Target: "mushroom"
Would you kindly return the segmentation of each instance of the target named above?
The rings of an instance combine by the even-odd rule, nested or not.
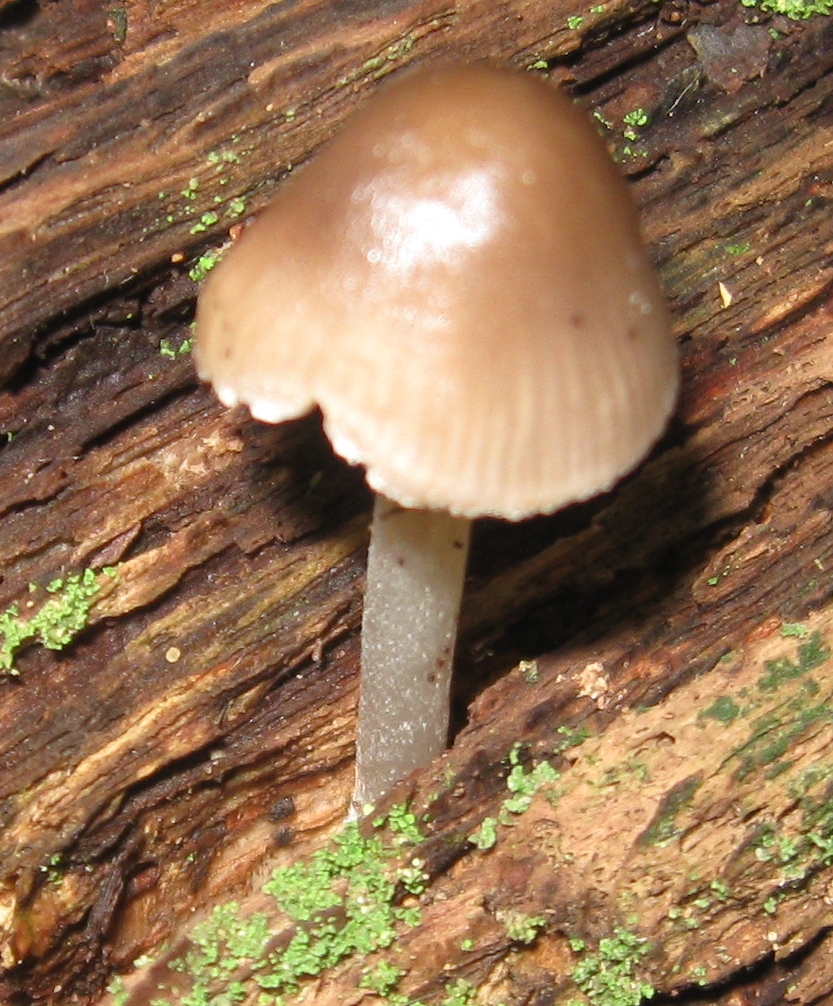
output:
[[[637,217],[627,190],[593,125],[569,98],[529,75],[483,65],[422,68],[393,80],[363,106],[320,154],[290,178],[207,281],[199,297],[196,350],[197,369],[228,407],[243,402],[257,419],[276,424],[319,408],[335,452],[363,468],[375,492],[364,609],[354,805],[361,807],[443,750],[447,741],[450,675],[472,518],[488,515],[516,521],[607,491],[640,460],[661,434],[676,398],[677,358],[661,290],[639,236]]]

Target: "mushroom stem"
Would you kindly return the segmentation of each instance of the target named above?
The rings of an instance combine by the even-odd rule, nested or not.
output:
[[[439,511],[406,509],[377,494],[372,521],[363,619],[356,776],[353,805],[358,809],[373,802],[402,777],[424,765],[446,748],[448,730],[450,685],[458,616],[470,537],[470,520]]]

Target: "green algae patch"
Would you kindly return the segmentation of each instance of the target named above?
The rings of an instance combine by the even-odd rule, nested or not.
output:
[[[818,632],[814,632],[799,647],[794,657],[785,656],[765,661],[764,670],[756,687],[766,701],[776,700],[778,705],[761,712],[752,722],[749,734],[744,743],[733,755],[739,763],[734,776],[739,782],[754,771],[763,770],[764,778],[773,778],[789,769],[793,761],[791,753],[800,740],[809,733],[833,722],[833,709],[826,695],[820,695],[821,686],[810,674],[830,660],[831,651]]]
[[[644,1000],[652,998],[655,993],[654,987],[636,976],[638,966],[649,951],[650,945],[648,940],[622,927],[616,927],[610,937],[601,938],[595,950],[588,950],[583,940],[578,939],[571,941],[571,947],[581,958],[572,969],[571,978],[593,1006],[638,1006]],[[569,1006],[577,1004],[574,999]]]
[[[717,697],[711,705],[699,715],[704,718],[710,718],[718,721],[719,723],[728,724],[734,721],[741,713],[741,706],[730,696],[726,695],[722,695]]]
[[[154,223],[154,230],[161,230],[176,224],[190,223],[189,232],[192,236],[203,234],[220,222],[231,224],[243,217],[247,210],[248,192],[229,193],[229,187],[233,186],[235,169],[247,152],[240,146],[240,137],[234,136],[225,148],[208,152],[196,175],[189,178],[178,192],[160,190],[156,195],[163,213]]]
[[[497,845],[499,834],[499,826],[511,825],[513,817],[525,813],[529,808],[536,793],[543,787],[548,787],[550,798],[558,799],[553,787],[561,776],[547,760],[538,761],[527,771],[521,761],[521,745],[516,743],[510,751],[507,759],[510,767],[506,780],[506,788],[509,795],[503,800],[497,817],[491,816],[485,817],[475,831],[468,836],[468,841],[481,851],[487,851]]]
[[[833,0],[759,0],[741,0],[741,5],[745,7],[758,7],[763,11],[774,14],[780,14],[797,21],[806,20],[814,16],[830,16],[833,11]]]
[[[676,821],[677,816],[684,810],[690,807],[694,797],[702,782],[702,778],[697,775],[683,780],[672,788],[663,798],[653,820],[642,836],[642,843],[649,845],[663,844],[671,841],[679,835],[682,829],[678,825]]]
[[[418,857],[403,858],[403,851],[421,837],[417,820],[401,806],[373,822],[373,831],[365,836],[357,823],[350,823],[327,844],[304,861],[276,870],[262,889],[274,901],[277,912],[242,915],[237,902],[220,905],[188,935],[188,949],[169,964],[169,970],[182,977],[171,983],[175,989],[160,983],[153,1001],[159,1005],[205,1006],[220,1002],[229,1006],[242,1001],[255,989],[261,990],[258,1002],[276,1005],[300,991],[302,983],[351,958],[369,958],[377,951],[390,949],[403,930],[420,924],[421,912],[412,902],[425,888],[428,878]],[[367,969],[361,986],[377,991],[391,992],[404,972],[392,961],[379,961]],[[183,994],[179,986],[183,980],[188,988]]]
[[[43,587],[33,583],[28,584],[29,600],[22,604],[12,604],[0,614],[0,672],[16,677],[19,673],[15,665],[15,657],[19,649],[34,642],[50,650],[59,651],[68,646],[79,632],[87,626],[91,608],[101,590],[100,574],[115,578],[117,572],[109,567],[99,571],[88,567],[82,572],[55,579]]]
[[[348,827],[319,852],[274,874],[263,889],[275,906],[244,920],[235,905],[216,912],[180,957],[177,976],[150,1001],[160,1004],[285,1006],[311,995],[310,983],[325,976],[341,990],[359,989],[386,1006],[425,1006],[404,991],[439,981],[428,1000],[436,1006],[498,1005],[494,986],[447,980],[459,965],[484,978],[483,950],[510,956],[519,976],[529,946],[544,950],[567,937],[572,956],[564,958],[558,1002],[575,1006],[633,1006],[654,996],[719,983],[773,945],[769,934],[798,931],[807,896],[833,862],[833,765],[825,760],[825,742],[831,727],[829,650],[820,633],[802,631],[750,643],[745,657],[685,684],[645,713],[626,712],[598,737],[560,727],[548,738],[547,755],[558,755],[572,745],[585,744],[581,755],[554,766],[516,743],[502,761],[505,788],[463,846],[459,833],[446,836],[455,853],[463,852],[487,889],[495,878],[516,877],[495,905],[484,907],[469,930],[467,916],[449,935],[448,975],[440,949],[428,965],[404,949],[431,946],[432,911],[460,892],[441,885],[423,898],[429,880],[420,857],[424,823],[403,806],[385,816]],[[580,907],[588,897],[587,876],[609,906],[582,931]],[[454,950],[472,955],[461,964]],[[188,979],[184,995],[175,979]],[[746,919],[741,940],[736,922]]]
[[[799,648],[796,659],[785,657],[764,662],[764,672],[758,684],[760,692],[776,691],[786,683],[801,678],[827,661],[830,656],[830,650],[818,632],[814,632]]]

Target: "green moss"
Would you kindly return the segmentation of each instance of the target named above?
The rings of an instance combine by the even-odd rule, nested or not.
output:
[[[203,281],[208,273],[213,269],[220,260],[221,257],[218,251],[209,251],[199,257],[194,264],[189,270],[188,275],[191,280],[198,283]]]
[[[62,884],[63,880],[63,876],[61,872],[62,857],[62,853],[54,853],[49,858],[46,864],[40,866],[40,871],[46,875],[48,882],[58,886]]]
[[[419,911],[406,895],[419,896],[428,883],[423,862],[409,852],[423,840],[423,823],[406,807],[396,807],[385,817],[374,819],[372,833],[351,825],[323,849],[300,864],[277,871],[264,890],[274,898],[283,920],[278,922],[279,938],[258,917],[242,921],[236,909],[217,916],[182,961],[191,983],[187,997],[173,1000],[185,1006],[230,1006],[259,988],[263,1006],[282,1006],[286,996],[305,994],[304,981],[351,959],[361,966],[360,985],[390,1006],[424,1006],[398,991],[409,962],[397,956],[397,942],[407,928],[419,923]],[[824,717],[833,717],[814,696],[811,671],[828,659],[828,649],[818,634],[794,634],[801,644],[796,654],[765,663],[759,683],[735,696],[719,696],[700,716],[703,731],[734,722],[755,707],[780,701],[778,711],[759,715],[734,755],[747,771],[783,772],[789,768],[788,751],[800,733]],[[819,866],[833,865],[833,767],[818,763],[793,780],[789,789],[803,814],[802,835],[780,833],[776,824],[765,826],[747,846],[773,875],[773,886],[801,880]],[[569,941],[577,959],[571,977],[591,1006],[632,1006],[654,995],[653,986],[640,978],[639,965],[650,946],[627,922],[593,948],[577,937]],[[507,792],[496,817],[486,817],[468,839],[481,851],[494,847],[539,791],[557,796],[558,773],[548,762],[530,763],[519,743],[508,754]],[[668,909],[668,921],[680,940],[686,931],[698,929],[735,894],[721,876],[701,879],[696,871],[681,904]],[[648,844],[672,841],[682,830],[676,819],[693,801],[702,781],[694,775],[682,781],[664,800],[641,840]],[[517,912],[498,916],[508,938],[520,946],[533,942],[545,924],[545,917]],[[475,1001],[475,988],[464,981],[448,985],[441,1006],[467,1006]],[[759,904],[758,912],[770,916],[791,892],[779,888]],[[644,776],[647,766],[636,760],[603,779],[615,783],[625,774]],[[586,734],[563,728],[563,747],[581,743]],[[473,949],[473,941],[465,940],[460,949]]]
[[[219,215],[212,210],[202,213],[197,223],[190,228],[189,233],[195,235],[206,232],[208,229],[219,221]]]
[[[829,659],[830,651],[818,632],[814,632],[809,637],[799,648],[796,660],[785,657],[774,660],[766,661],[764,665],[765,672],[759,681],[758,686],[761,692],[775,691],[785,683],[800,677],[819,666]]]
[[[594,779],[592,784],[599,789],[621,784],[623,781],[635,778],[641,782],[647,782],[651,779],[650,769],[647,763],[640,759],[633,759],[608,768],[599,776]]]
[[[180,191],[180,195],[186,200],[193,203],[197,198],[200,186],[200,182],[198,178],[192,177],[188,182],[183,190]]]
[[[765,662],[754,695],[746,695],[747,705],[741,708],[730,696],[721,696],[702,715],[727,723],[765,703],[771,703],[775,694],[789,685],[790,689],[778,708],[765,711],[751,722],[749,734],[733,753],[739,764],[734,778],[741,780],[754,771],[761,771],[766,779],[772,779],[788,771],[792,765],[791,751],[801,737],[808,731],[825,722],[833,722],[833,710],[826,701],[818,699],[820,685],[810,673],[830,659],[830,650],[818,632],[809,633],[801,628],[787,634],[804,640],[798,648],[794,657],[785,655]]]
[[[126,1006],[130,998],[130,993],[121,977],[117,976],[108,984],[106,990],[112,998],[114,1006]]]
[[[528,945],[534,942],[540,932],[546,924],[546,919],[542,916],[531,916],[518,912],[508,912],[502,920],[507,937],[513,942]]]
[[[520,745],[515,745],[509,755],[510,771],[506,781],[506,787],[513,795],[503,801],[501,818],[505,820],[505,814],[519,814],[527,810],[531,803],[534,795],[544,784],[555,782],[559,777],[558,772],[546,761],[539,762],[527,773],[520,761]]]
[[[640,838],[641,843],[650,845],[667,843],[675,838],[681,832],[676,823],[676,817],[684,809],[689,806],[702,781],[700,777],[696,775],[683,780],[671,789],[664,797],[651,823]]]
[[[498,820],[493,817],[485,817],[474,832],[469,835],[469,840],[474,846],[482,851],[486,851],[492,848],[496,845],[498,836]]]
[[[741,4],[746,7],[753,7],[757,6],[764,11],[783,15],[793,20],[806,20],[815,15],[829,16],[833,11],[833,0],[759,0],[741,0]]]
[[[240,163],[240,156],[236,151],[226,150],[221,151],[212,151],[208,154],[206,159],[208,164],[215,166],[215,170],[220,173],[223,169],[223,165]]]
[[[406,806],[396,806],[385,816],[372,820],[373,832],[365,834],[356,823],[349,824],[324,847],[302,862],[277,870],[262,889],[273,899],[288,936],[275,950],[275,929],[264,914],[241,917],[237,904],[218,906],[207,921],[193,930],[188,951],[170,966],[188,978],[189,990],[173,999],[166,998],[166,989],[160,984],[154,1006],[233,1006],[259,988],[263,1006],[280,1006],[284,996],[301,992],[303,982],[353,957],[366,962],[359,985],[380,995],[389,1006],[424,1006],[394,991],[404,974],[394,957],[373,955],[394,951],[401,932],[420,923],[420,911],[406,896],[417,897],[425,890],[428,880],[423,861],[415,855],[402,864],[402,854],[424,840],[422,823]],[[519,745],[509,753],[508,796],[500,813],[513,816],[527,809],[536,791],[559,776],[546,761],[526,771],[520,761]],[[513,913],[504,920],[508,937],[518,944],[532,943],[545,923],[544,917]],[[476,988],[459,980],[450,985],[440,1006],[467,1006],[474,1001]],[[496,842],[498,821],[492,818],[493,838]],[[485,835],[491,826],[485,821],[479,830]]]
[[[649,122],[649,117],[646,111],[641,107],[633,110],[627,113],[623,116],[623,121],[624,129],[623,134],[626,140],[634,141],[639,138],[639,134],[638,130],[645,127]]]
[[[654,986],[636,977],[636,970],[651,947],[647,940],[621,927],[617,927],[611,937],[601,939],[595,952],[581,948],[582,958],[572,969],[571,978],[593,1006],[636,1006],[645,999],[651,999],[655,993]],[[578,944],[571,943],[575,951]]]
[[[471,1006],[475,1000],[476,989],[472,984],[462,979],[458,979],[448,987],[448,993],[443,1000],[442,1006]],[[420,1006],[420,1004],[409,1004],[409,1006]]]
[[[833,864],[833,798],[828,785],[817,800],[805,798],[801,802],[803,817],[802,824],[806,831],[809,852],[811,859],[815,862],[820,862],[822,866],[827,867]]]
[[[390,44],[380,53],[368,59],[357,69],[340,78],[336,86],[343,87],[368,74],[375,78],[379,78],[394,70],[403,57],[407,55],[413,48],[417,37],[411,34],[407,34]]]
[[[590,730],[584,725],[580,725],[576,727],[561,726],[557,728],[556,733],[560,736],[555,747],[557,753],[561,753],[573,747],[582,745],[591,735]]]
[[[391,808],[386,816],[375,819],[373,823],[376,828],[387,828],[392,834],[396,835],[398,844],[415,845],[422,841],[423,831],[417,818],[404,803]]]
[[[233,221],[246,213],[247,199],[245,194],[228,195],[224,192],[214,194],[210,199],[211,209],[203,205],[209,200],[203,196],[204,182],[208,182],[210,187],[227,187],[232,180],[226,175],[230,168],[239,163],[242,154],[235,150],[226,149],[212,151],[207,154],[199,175],[192,176],[179,193],[179,200],[163,190],[157,193],[158,199],[168,202],[164,216],[157,220],[155,226],[161,228],[185,221],[193,221],[188,231],[193,235],[203,234],[220,222],[222,216]],[[238,138],[232,138],[233,143],[238,142]]]
[[[727,577],[732,571],[732,566],[725,566],[719,574],[709,577],[706,582],[710,586],[716,586],[720,583],[721,579]]]
[[[497,844],[499,826],[511,824],[513,817],[524,813],[529,807],[535,794],[543,787],[555,783],[559,778],[559,774],[548,761],[537,762],[528,772],[521,763],[521,744],[516,744],[509,753],[508,758],[510,770],[506,780],[506,787],[510,794],[502,803],[498,817],[486,817],[467,838],[473,845],[482,851],[487,851]],[[570,746],[571,740],[565,740],[564,747]],[[552,793],[553,799],[558,795]],[[582,740],[574,740],[575,744]]]
[[[650,123],[649,115],[644,108],[638,107],[625,114],[622,119],[622,135],[625,142],[621,148],[618,155],[620,159],[629,158],[639,156],[644,156],[644,151],[636,149],[630,145],[641,139],[641,130]]]
[[[448,984],[446,996],[441,1000],[439,1006],[472,1006],[476,997],[476,988],[469,982],[463,979],[458,979]],[[426,1006],[420,1001],[416,1001],[405,995],[394,994],[385,1000],[387,1006]],[[505,1006],[505,1003],[496,1003],[495,1006]]]
[[[208,919],[194,927],[190,935],[191,948],[185,957],[173,962],[172,969],[195,977],[190,991],[179,1000],[182,1006],[200,1006],[218,1001],[213,993],[216,986],[222,984],[225,1004],[240,1002],[245,995],[244,981],[233,977],[243,961],[256,959],[262,953],[269,936],[269,925],[266,916],[260,913],[244,918],[239,917],[237,903],[229,903],[216,907]]]
[[[247,199],[243,196],[238,196],[230,199],[225,209],[225,215],[230,218],[236,219],[245,214],[247,207]]]
[[[723,724],[728,724],[734,721],[741,713],[741,708],[731,696],[725,695],[717,697],[711,705],[699,715],[702,717],[714,719]]]
[[[395,989],[405,972],[386,961],[380,961],[373,970],[369,970],[360,978],[359,986],[375,992],[380,996],[386,997]]]
[[[160,340],[159,347],[159,354],[170,359],[175,359],[179,356],[189,354],[192,349],[192,340],[188,338],[182,341],[178,346],[174,346],[169,340],[165,339]]]
[[[116,571],[110,567],[99,571],[89,567],[82,572],[55,579],[42,588],[33,583],[29,584],[30,599],[23,608],[38,609],[28,617],[21,616],[21,605],[13,604],[0,614],[0,633],[2,640],[0,647],[0,671],[12,675],[18,675],[14,662],[17,650],[33,641],[40,643],[44,648],[59,651],[69,645],[78,633],[86,627],[91,608],[100,591],[99,573],[112,577],[116,577]],[[38,604],[41,591],[51,596]]]
[[[673,906],[668,910],[667,917],[674,927],[685,932],[695,931],[701,928],[703,921],[702,910],[699,904],[692,902],[684,909],[678,905]],[[708,907],[712,904],[710,898],[698,899]]]
[[[786,709],[775,713],[767,713],[754,721],[752,735],[735,754],[740,763],[735,774],[736,779],[741,780],[755,770],[764,769],[767,778],[773,778],[789,768],[793,762],[785,757],[799,739],[811,728],[822,722],[833,722],[833,708],[826,702],[812,703],[802,694],[789,701]]]
[[[302,982],[352,957],[364,958],[392,947],[402,930],[420,922],[419,909],[401,903],[402,894],[419,895],[428,881],[422,861],[414,856],[403,866],[394,867],[391,861],[422,836],[416,818],[405,807],[396,807],[387,818],[376,819],[371,835],[363,835],[356,823],[350,824],[307,860],[275,871],[263,889],[275,902],[286,923],[295,927],[290,939],[278,949],[269,949],[274,942],[274,928],[264,913],[242,917],[235,903],[217,906],[208,920],[192,930],[189,950],[170,966],[190,979],[186,996],[173,1000],[185,1006],[201,1006],[221,1003],[232,1006],[250,994],[253,986],[262,990],[264,1002],[277,1003],[283,995],[298,992]],[[385,995],[393,990],[403,974],[392,961],[368,962],[361,986]],[[160,986],[158,1004],[171,1003]]]
[[[730,889],[726,883],[718,878],[712,880],[709,886],[711,891],[714,893],[719,901],[727,901],[731,897],[731,893]]]
[[[790,787],[790,794],[797,802],[802,812],[800,830],[788,834],[779,821],[763,822],[747,844],[758,862],[771,865],[779,890],[774,892],[762,905],[763,912],[773,915],[778,905],[795,891],[800,891],[806,878],[820,869],[833,865],[833,801],[829,784],[831,766],[823,765],[802,774],[802,778]],[[821,791],[815,795],[810,791],[818,784]]]

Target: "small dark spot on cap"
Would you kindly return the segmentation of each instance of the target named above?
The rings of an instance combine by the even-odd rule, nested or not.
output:
[[[404,567],[405,565],[405,561],[404,557],[400,556],[396,556],[396,564],[400,567]]]
[[[571,313],[569,316],[569,322],[572,327],[577,328],[583,328],[585,324],[586,319],[584,314],[576,311]]]
[[[638,329],[634,326],[629,326],[626,331],[626,336],[627,340],[633,342],[638,341],[639,337],[639,333]]]
[[[452,543],[453,547],[458,550],[463,548],[463,542],[459,540],[455,539]]]
[[[435,659],[435,666],[438,670],[443,671],[448,665],[449,661],[449,657],[446,653],[445,655],[440,656]]]
[[[430,685],[436,683],[437,679],[437,675],[430,671],[427,675],[427,681]]]

